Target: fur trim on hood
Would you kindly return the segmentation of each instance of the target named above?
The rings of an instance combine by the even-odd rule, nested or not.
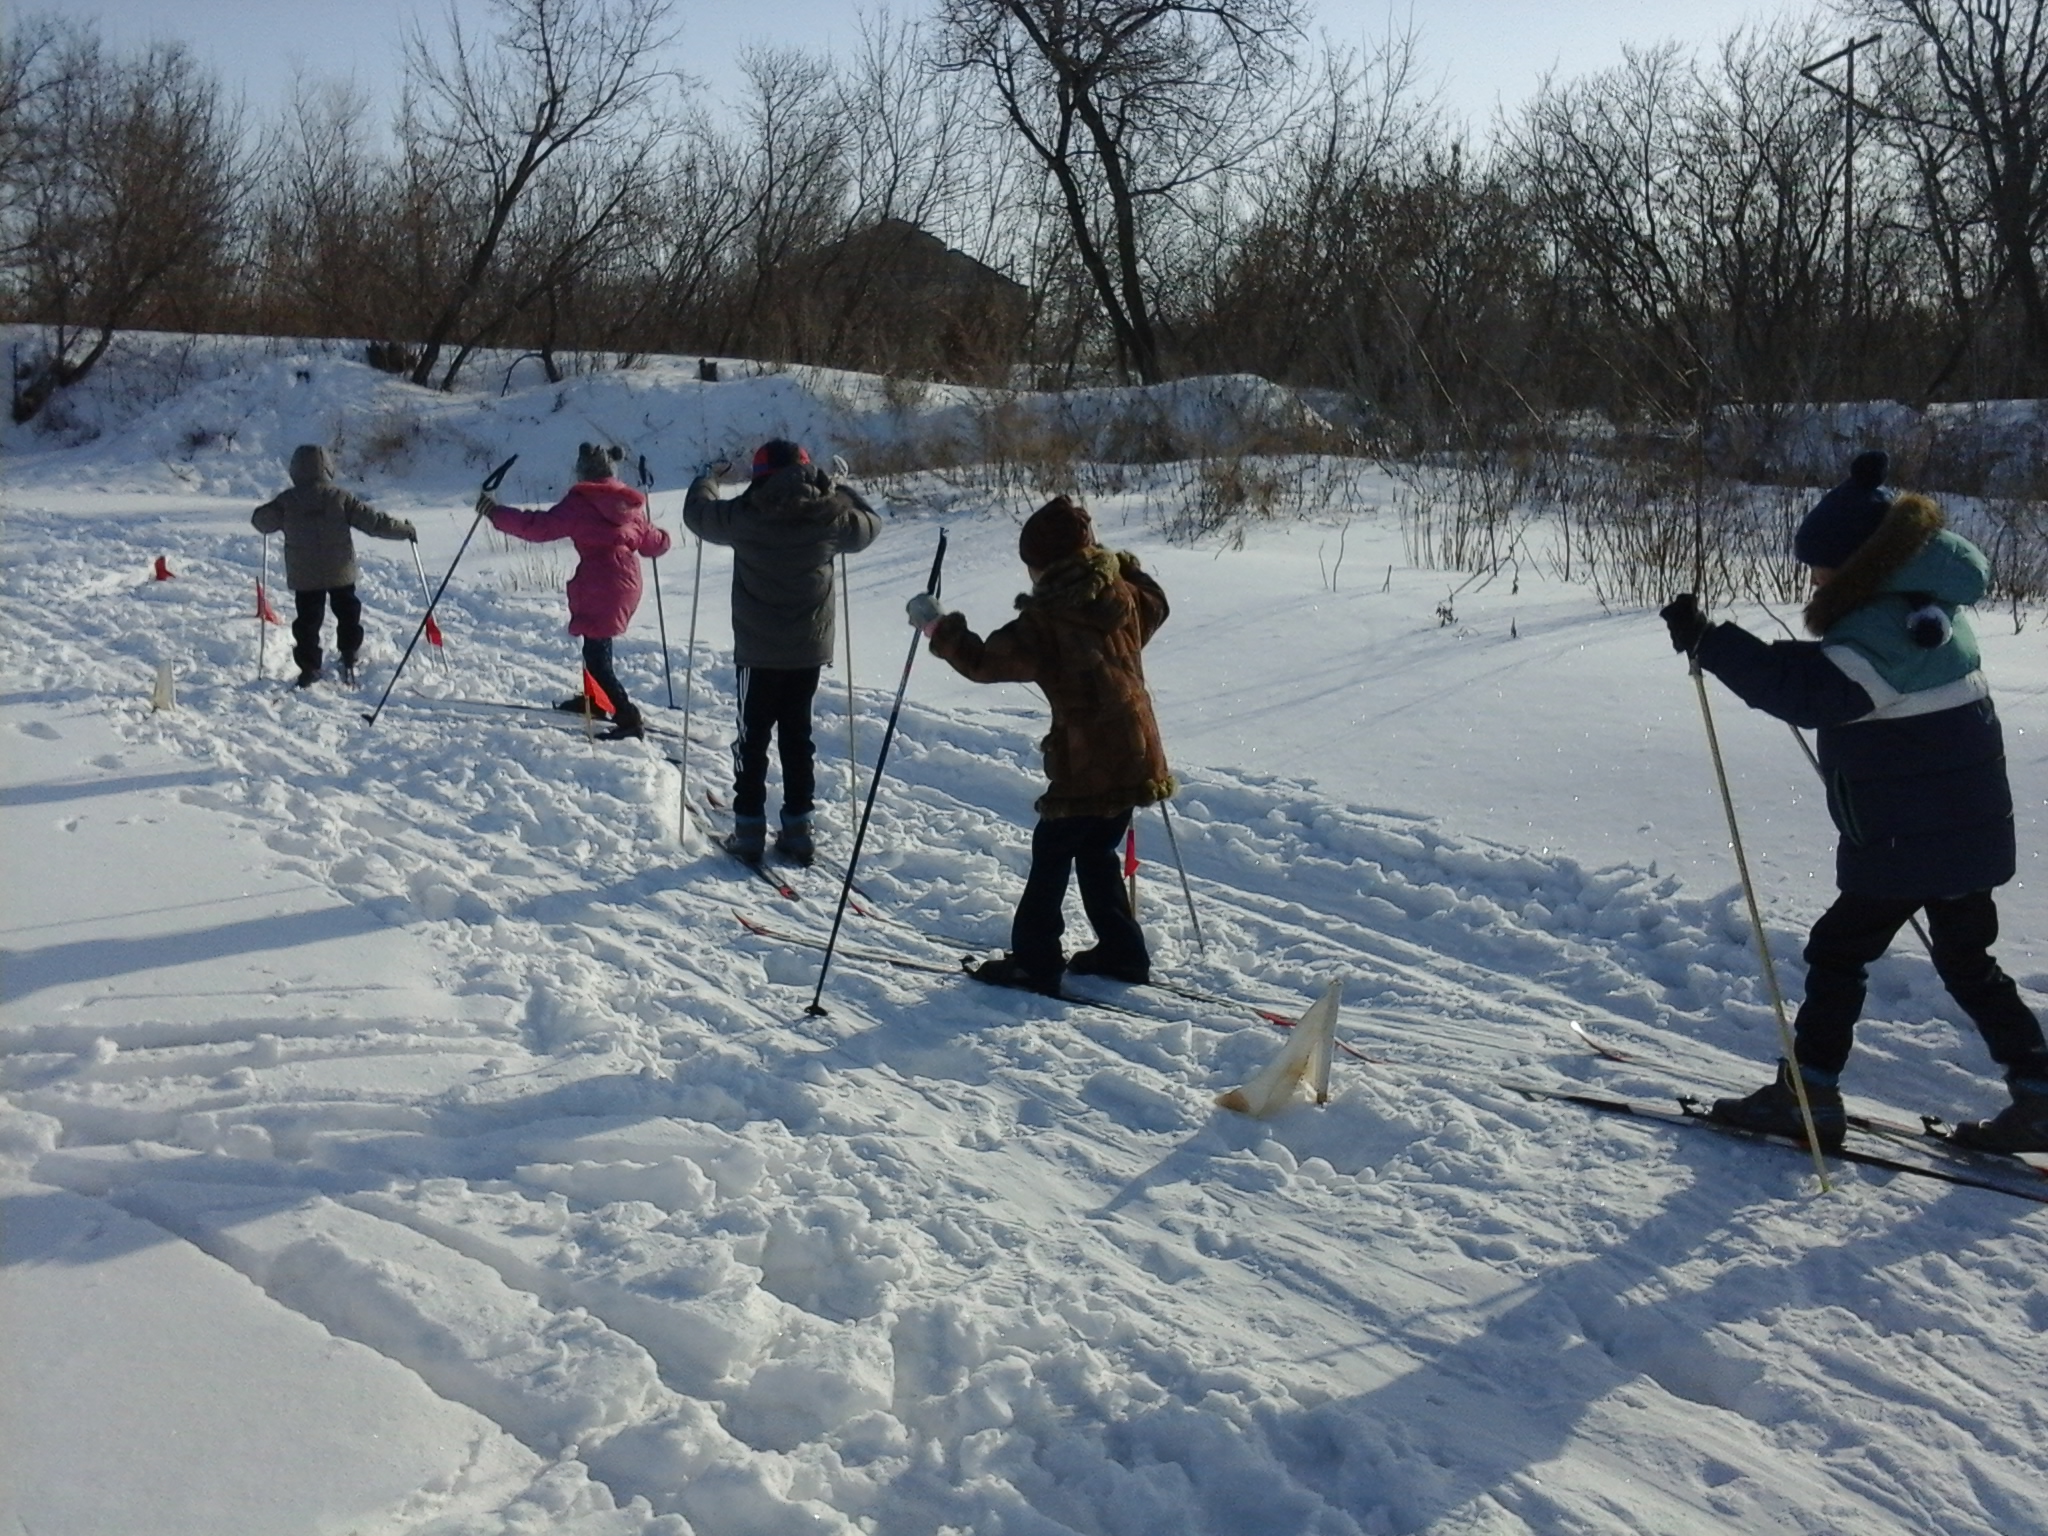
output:
[[[1851,613],[1884,592],[1892,577],[1917,556],[1946,524],[1938,504],[1922,494],[1906,493],[1896,496],[1878,528],[1810,599],[1803,614],[1808,633],[1821,637]]]

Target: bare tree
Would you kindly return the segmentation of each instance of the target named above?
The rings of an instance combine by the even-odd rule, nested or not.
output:
[[[259,301],[258,324],[265,331],[337,335],[378,335],[394,321],[388,251],[391,234],[391,168],[368,151],[369,96],[357,86],[301,78],[264,155],[268,170],[260,200],[257,238],[265,287]]]
[[[795,316],[788,313],[790,265],[799,254],[814,251],[843,230],[847,188],[845,157],[847,129],[832,83],[830,65],[821,57],[786,48],[751,48],[742,54],[740,67],[750,89],[741,110],[743,133],[738,171],[745,203],[741,226],[742,267],[720,339],[721,348],[751,346],[786,353],[792,346]]]
[[[1907,47],[1885,67],[1892,78],[1918,71],[1931,78],[1935,91],[1919,93],[1920,105],[1895,114],[1914,127],[1952,137],[1999,255],[1998,288],[2009,288],[2020,306],[2023,389],[2048,389],[2048,244],[2048,8],[2039,0],[1863,0],[1862,10],[1876,22],[1902,30]],[[1910,87],[1892,97],[1894,106],[1913,99]]]
[[[635,159],[650,132],[649,112],[662,78],[654,56],[668,40],[664,31],[671,0],[487,0],[499,28],[488,44],[474,42],[450,7],[446,52],[437,52],[416,28],[406,42],[406,67],[413,95],[411,130],[420,136],[409,148],[413,184],[439,187],[459,222],[453,238],[454,270],[436,290],[441,296],[425,328],[413,382],[429,384],[444,347],[455,337],[484,287],[521,202],[571,148],[584,145]],[[452,387],[463,353],[440,380],[443,389]]]
[[[1828,253],[1839,248],[1842,208],[1824,146],[1834,142],[1828,98],[1801,85],[1794,65],[1813,46],[1811,34],[1774,30],[1733,37],[1705,68],[1673,47],[1627,52],[1623,66],[1564,85],[1547,83],[1517,123],[1511,154],[1543,231],[1558,251],[1557,278],[1591,309],[1606,368],[1635,400],[1686,419],[1721,401],[1810,392],[1819,357],[1851,351],[1849,338],[1816,329],[1841,281]]]
[[[109,58],[93,32],[74,27],[43,36],[33,54],[0,71],[14,93],[4,204],[7,281],[17,315],[50,326],[51,341],[15,395],[14,419],[24,422],[39,413],[54,393],[82,380],[100,360],[120,328],[144,323],[177,299],[180,281],[214,279],[234,219],[239,159],[237,125],[223,107],[218,86],[179,45],[154,45],[136,59]]]
[[[999,114],[1050,176],[1074,246],[1125,366],[1150,383],[1166,376],[1150,260],[1160,219],[1201,183],[1240,163],[1273,129],[1273,100],[1293,64],[1287,48],[1301,36],[1301,0],[941,0],[939,59],[944,68],[973,72],[988,81]]]

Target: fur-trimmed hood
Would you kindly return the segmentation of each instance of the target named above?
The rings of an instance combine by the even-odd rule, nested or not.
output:
[[[1136,557],[1097,545],[1063,558],[1041,573],[1031,591],[1015,598],[1016,610],[1027,613],[1035,608],[1060,611],[1062,618],[1107,631],[1123,621],[1129,605],[1114,589],[1126,570],[1138,570]]]
[[[1807,632],[1822,637],[1853,613],[1885,593],[1919,593],[1950,609],[1980,602],[1989,585],[1982,555],[1968,542],[1945,531],[1945,519],[1938,505],[1925,495],[1906,493],[1896,496],[1879,527],[1814,595],[1803,612]]]

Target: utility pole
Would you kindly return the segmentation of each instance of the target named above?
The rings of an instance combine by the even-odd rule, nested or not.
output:
[[[1879,44],[1882,34],[1873,34],[1863,39],[1854,39],[1830,55],[1800,68],[1799,75],[1841,99],[1844,105],[1843,226],[1843,262],[1841,306],[1841,320],[1845,343],[1854,319],[1855,270],[1854,193],[1856,119],[1859,103],[1856,92],[1856,53]],[[1819,78],[1816,72],[1839,61],[1845,64],[1845,82],[1840,86]]]

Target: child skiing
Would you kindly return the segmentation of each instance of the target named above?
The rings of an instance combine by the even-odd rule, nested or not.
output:
[[[684,525],[704,540],[735,550],[731,593],[740,729],[733,749],[735,826],[724,846],[747,863],[759,864],[766,852],[766,777],[771,734],[779,741],[784,793],[775,850],[798,864],[809,865],[814,857],[815,754],[811,712],[820,672],[834,657],[834,556],[869,548],[881,530],[878,517],[858,496],[812,465],[807,451],[792,441],[774,438],[755,453],[748,487],[734,500],[721,500],[708,468],[691,485],[685,502]]]
[[[1051,704],[1051,727],[1042,744],[1049,785],[1038,801],[1030,870],[1013,919],[1010,951],[970,972],[984,982],[1058,995],[1064,970],[1138,983],[1150,979],[1149,951],[1120,879],[1118,849],[1137,807],[1165,800],[1174,790],[1143,675],[1141,651],[1170,613],[1166,595],[1131,555],[1099,546],[1087,510],[1060,496],[1033,513],[1020,532],[1019,554],[1032,580],[1031,592],[1017,598],[1018,617],[983,639],[969,629],[962,614],[943,613],[935,599],[921,592],[906,605],[911,619],[929,638],[929,650],[974,682],[1035,682]],[[1062,953],[1063,905],[1071,871],[1097,942],[1068,958]]]
[[[366,633],[361,623],[362,605],[355,590],[359,575],[351,529],[386,539],[417,541],[413,523],[384,514],[334,483],[331,460],[323,446],[308,444],[296,447],[288,464],[293,486],[253,511],[251,525],[264,535],[283,531],[285,574],[295,600],[293,657],[300,670],[293,686],[309,687],[322,672],[321,633],[327,607],[332,606],[343,681],[354,684],[357,658]]]
[[[613,469],[624,453],[619,448],[580,443],[575,466],[577,481],[561,501],[547,511],[528,511],[501,505],[487,492],[479,497],[478,508],[500,532],[531,542],[573,541],[580,560],[566,587],[570,611],[569,633],[583,639],[583,666],[612,706],[612,728],[600,734],[606,741],[644,737],[643,717],[619,680],[613,663],[613,640],[627,629],[642,594],[640,557],[657,558],[670,550],[670,536],[649,521],[644,494],[618,481]],[[577,711],[588,707],[582,694],[562,701],[561,708]]]
[[[1945,529],[1937,504],[1922,495],[1888,493],[1883,452],[1858,455],[1845,482],[1822,497],[1795,533],[1794,554],[1811,569],[1814,592],[1804,619],[1815,640],[1765,643],[1730,623],[1709,623],[1692,594],[1681,594],[1662,610],[1675,649],[1692,655],[1748,704],[1795,725],[1814,726],[1830,812],[1838,830],[1837,899],[1815,924],[1805,949],[1807,990],[1794,1025],[1794,1056],[1823,1149],[1840,1148],[1847,1118],[1838,1084],[1865,996],[1866,970],[1916,912],[1926,912],[1935,969],[2004,1071],[2012,1102],[1992,1119],[1957,1125],[1957,1141],[2005,1152],[2048,1150],[2048,1053],[2040,1024],[1988,950],[1999,930],[1992,890],[2015,874],[2013,806],[2000,730],[1967,612],[1988,588],[1988,562],[1972,543]],[[1804,1138],[1790,1063],[1780,1062],[1776,1080],[1746,1097],[1717,1100],[1711,1118],[1752,1130]]]

